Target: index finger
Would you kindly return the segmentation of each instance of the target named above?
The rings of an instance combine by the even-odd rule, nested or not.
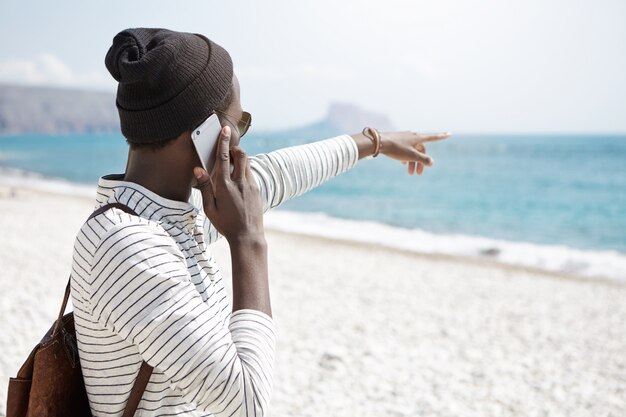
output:
[[[220,132],[220,136],[218,142],[216,160],[216,176],[219,178],[226,179],[230,177],[230,157],[229,153],[230,135],[230,127],[225,125]]]
[[[451,136],[453,134],[449,132],[445,132],[447,133],[429,134],[418,134],[419,140],[421,143],[426,142],[430,142],[442,140],[447,138]]]

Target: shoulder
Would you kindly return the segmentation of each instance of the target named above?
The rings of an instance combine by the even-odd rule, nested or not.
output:
[[[105,211],[96,215],[85,222],[80,229],[77,238],[81,237],[92,246],[92,253],[95,257],[103,245],[109,246],[113,243],[118,242],[123,238],[130,242],[149,236],[153,239],[161,240],[175,246],[175,242],[159,222],[132,215],[116,207],[111,207]]]

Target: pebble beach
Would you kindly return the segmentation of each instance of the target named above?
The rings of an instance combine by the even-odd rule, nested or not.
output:
[[[626,286],[623,282],[579,277],[450,256],[414,253],[367,244],[267,229],[272,311],[278,334],[271,416],[569,416],[626,417]],[[7,186],[0,181],[0,332],[2,336],[0,362],[0,415],[5,415],[8,378],[13,376],[56,317],[69,274],[74,236],[93,208],[93,199]],[[220,264],[226,284],[230,284],[230,258],[227,242],[223,239],[210,247]]]

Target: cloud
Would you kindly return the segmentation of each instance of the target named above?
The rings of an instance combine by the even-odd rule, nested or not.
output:
[[[76,72],[57,56],[49,53],[44,53],[29,59],[10,59],[0,60],[0,82],[34,85],[48,85],[68,87],[99,88],[105,88],[112,89],[115,85],[115,81],[104,71]],[[335,80],[337,81],[348,80],[354,77],[354,72],[350,67],[334,64],[296,63],[289,65],[274,66],[268,65],[259,65],[235,68],[237,75],[256,80],[288,80],[309,82]]]
[[[78,72],[74,71],[58,57],[49,53],[43,53],[31,59],[6,59],[0,61],[0,82],[34,85],[45,85],[69,87],[98,88],[111,88],[114,83],[103,71],[96,71]]]

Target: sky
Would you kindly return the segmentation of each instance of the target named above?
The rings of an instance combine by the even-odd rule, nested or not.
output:
[[[626,133],[626,0],[527,0],[523,1],[493,0],[394,0],[204,1],[125,0],[89,1],[0,0],[0,83],[65,86],[115,92],[116,84],[104,66],[104,58],[115,34],[128,27],[158,27],[203,34],[229,51],[241,86],[241,106],[253,114],[254,127],[261,130],[297,127],[323,118],[331,101],[353,103],[368,111],[386,114],[397,129],[423,132],[514,133]]]

